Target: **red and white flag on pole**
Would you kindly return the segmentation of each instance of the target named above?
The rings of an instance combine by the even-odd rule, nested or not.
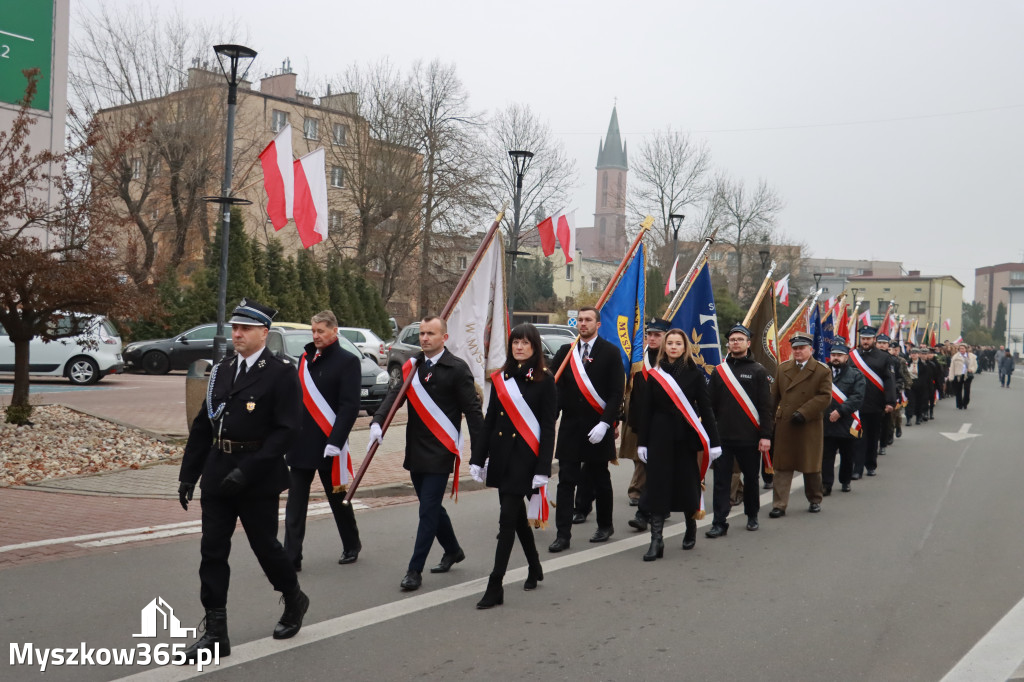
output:
[[[866,310],[858,316],[858,320],[862,326],[870,326],[872,321],[871,316],[870,310]]]
[[[677,255],[666,282],[665,291],[666,296],[675,291],[677,287],[677,269],[679,257]]]
[[[576,246],[575,210],[568,213],[564,213],[556,214],[555,218],[556,232],[559,243],[565,255],[566,263],[573,263]]]
[[[554,224],[554,216],[549,216],[538,224],[537,228],[541,243],[543,253],[546,257],[550,256],[554,253],[556,246],[556,240]]]
[[[950,318],[946,318],[943,323],[945,331],[949,331],[951,328],[951,320]]]
[[[296,160],[293,165],[295,177],[294,218],[304,248],[308,248],[326,238],[328,229],[327,187],[325,165],[325,153],[322,147]]]
[[[784,306],[789,306],[789,290],[788,286],[789,274],[776,282],[774,286],[774,292],[777,297],[780,304]]]
[[[280,230],[293,215],[294,187],[294,177],[292,153],[292,130],[290,125],[286,125],[258,156],[263,170],[265,188],[268,198],[267,209],[268,215],[276,230]]]
[[[957,345],[963,343],[963,340],[962,336],[958,336],[956,340],[953,343],[953,345]]]

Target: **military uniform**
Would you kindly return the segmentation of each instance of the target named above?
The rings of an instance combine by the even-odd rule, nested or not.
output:
[[[876,386],[873,380],[866,374],[865,396],[861,412],[863,434],[854,466],[853,480],[860,479],[866,468],[868,476],[874,476],[877,468],[877,458],[882,440],[884,422],[889,418],[885,408],[889,406],[895,407],[896,401],[895,378],[888,353],[873,347],[866,350],[861,349],[851,350],[851,359],[854,351],[882,383],[881,387]],[[860,338],[874,338],[877,331],[872,327],[863,327],[860,331]]]

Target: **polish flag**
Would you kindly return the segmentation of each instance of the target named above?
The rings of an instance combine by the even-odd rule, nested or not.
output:
[[[776,282],[774,286],[774,292],[777,297],[780,304],[787,307],[789,303],[789,290],[788,286],[789,274]]]
[[[575,210],[574,212],[556,214],[554,221],[559,243],[565,255],[566,263],[573,262],[576,246]]]
[[[677,256],[667,279],[665,289],[665,296],[668,296],[670,293],[675,291],[677,286],[676,282],[677,278],[677,269],[679,257]]]
[[[858,316],[858,320],[862,326],[870,326],[872,321],[871,316],[870,310],[866,310]]]
[[[951,329],[951,320],[952,319],[948,318],[943,321],[944,328],[947,332]]]
[[[553,216],[549,216],[539,223],[537,227],[544,256],[550,256],[555,252],[556,241]]]
[[[958,336],[958,337],[953,343],[953,345],[958,345],[964,342],[962,336]]]
[[[285,125],[271,143],[258,155],[263,171],[265,189],[268,197],[267,212],[276,230],[280,230],[293,215],[294,187],[295,183],[292,162],[292,130],[290,125]]]
[[[327,190],[324,149],[320,148],[302,157],[294,163],[295,186],[294,219],[304,248],[308,248],[326,238],[328,226]]]

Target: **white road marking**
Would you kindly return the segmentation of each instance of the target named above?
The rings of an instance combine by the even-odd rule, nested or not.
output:
[[[177,535],[201,532],[201,520],[127,529],[36,541],[11,545],[0,546],[0,553],[53,545],[72,544],[82,547],[97,547],[121,544]],[[330,513],[329,502],[317,502],[309,505],[307,516],[315,516]],[[353,510],[368,509],[367,505],[357,501],[353,503]],[[284,520],[284,509],[279,511],[279,520]]]
[[[942,682],[973,682],[977,680],[1006,680],[1012,676],[1024,658],[1024,601],[1021,600],[982,638],[971,649],[942,679]]]
[[[964,423],[956,433],[940,432],[945,437],[955,442],[971,438],[977,437],[982,434],[973,434],[967,433],[972,425],[971,423]]]
[[[301,632],[295,639],[281,640],[266,638],[232,646],[230,658],[222,659],[219,666],[207,668],[202,674],[187,666],[169,666],[148,669],[120,680],[173,681],[190,679],[206,673],[240,665],[414,613],[478,594],[486,587],[487,576],[410,597],[402,598],[374,607],[317,623],[303,626]],[[543,561],[543,568],[547,574],[648,545],[651,539],[645,532],[634,536],[596,546],[590,549]],[[520,567],[506,572],[504,584],[519,582],[527,577],[528,567]],[[663,537],[673,537],[685,533],[685,524],[677,523],[664,529]],[[794,475],[792,491],[803,489],[802,475]],[[771,491],[761,495],[762,505],[771,503]],[[711,525],[711,514],[697,524],[699,528]],[[742,510],[730,515],[730,519],[742,515]]]

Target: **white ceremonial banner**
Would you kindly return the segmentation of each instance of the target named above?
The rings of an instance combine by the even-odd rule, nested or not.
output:
[[[469,364],[486,412],[489,391],[486,383],[491,373],[500,370],[505,362],[508,331],[506,324],[506,297],[504,277],[504,249],[499,233],[495,233],[490,244],[485,251],[460,298],[453,308],[447,320],[449,337],[446,348]]]

